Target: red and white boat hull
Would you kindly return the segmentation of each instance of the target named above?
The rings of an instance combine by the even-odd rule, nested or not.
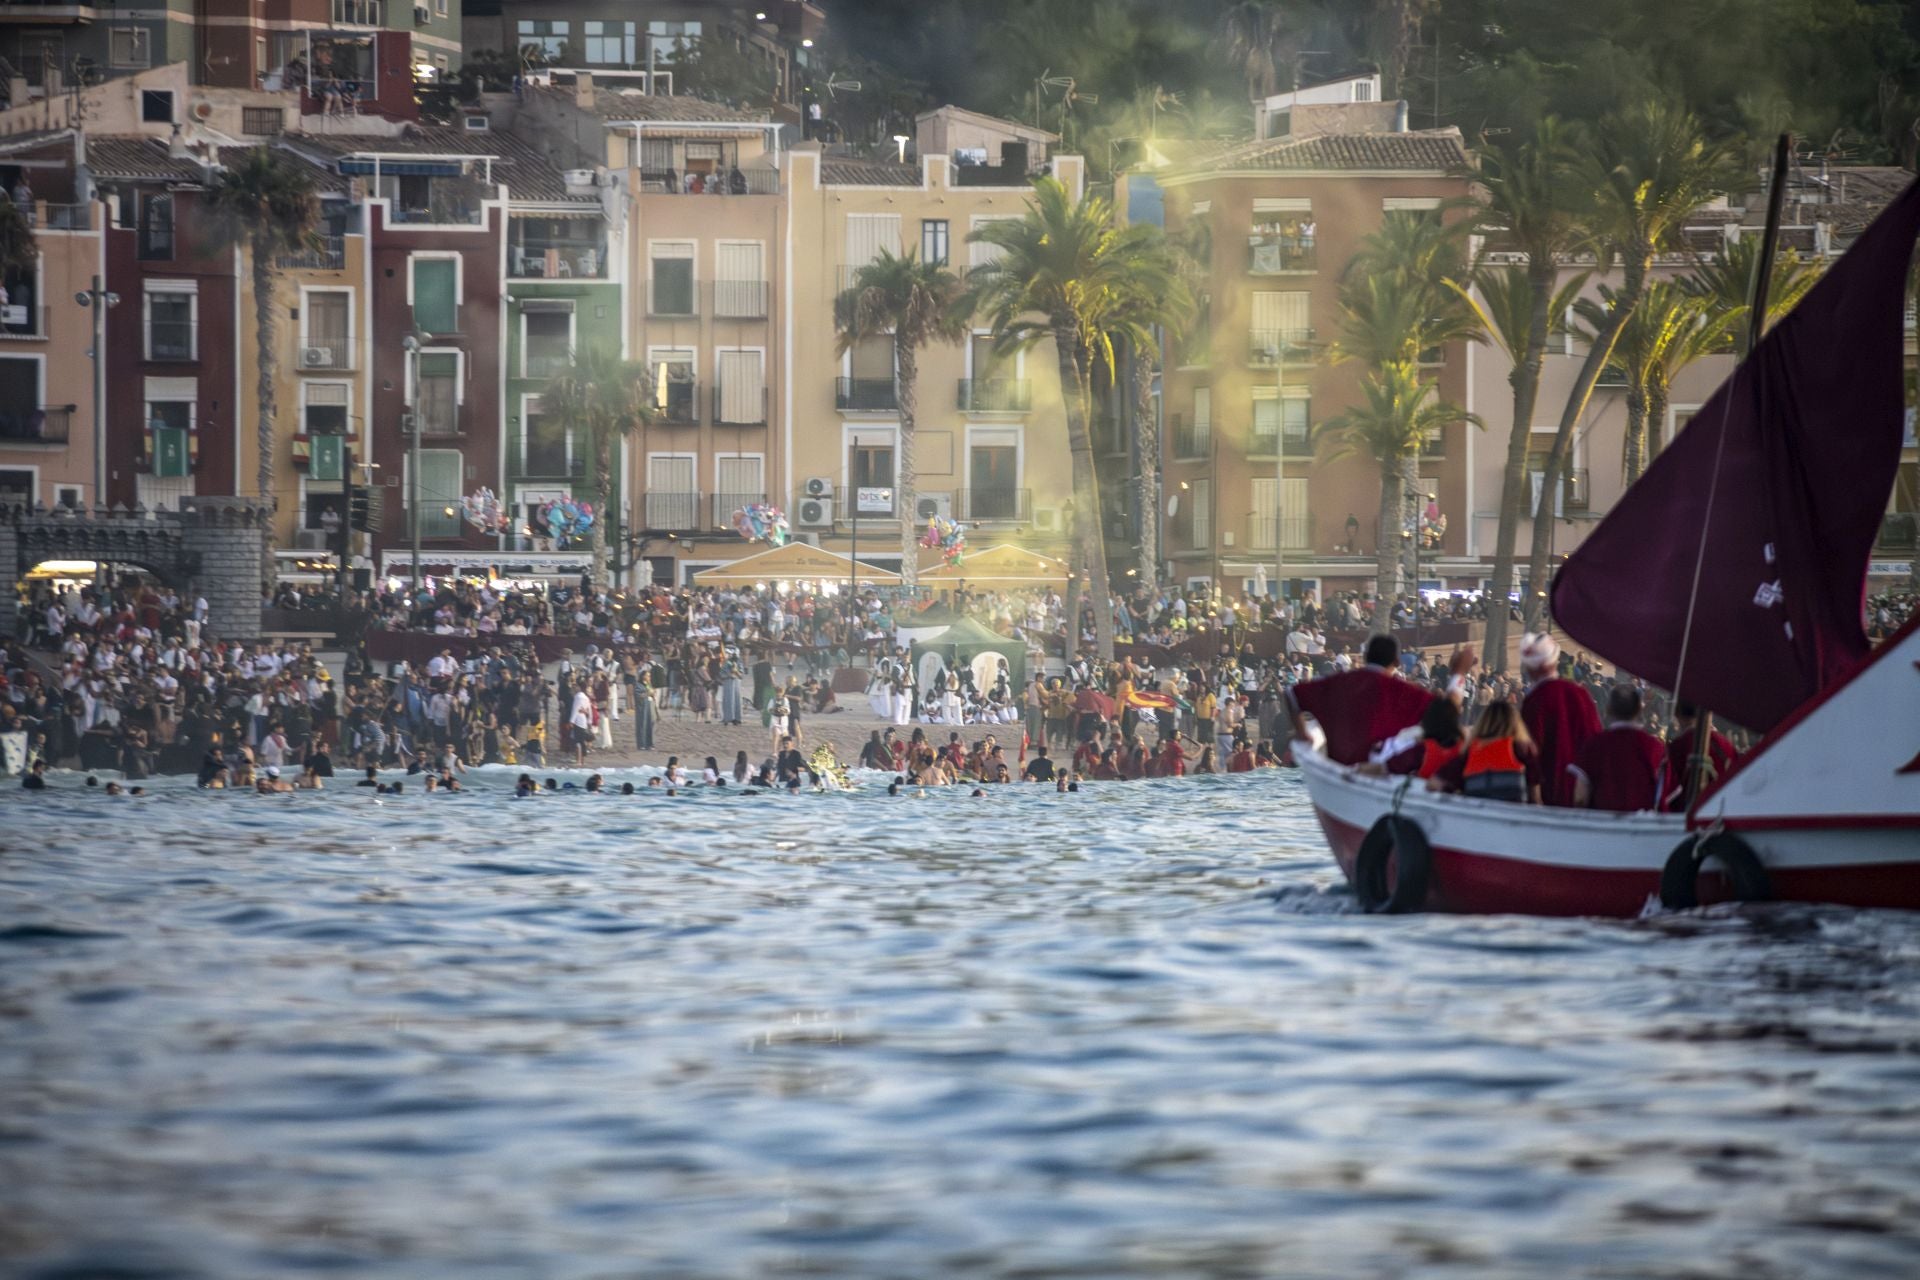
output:
[[[1620,814],[1513,804],[1430,792],[1416,779],[1370,777],[1328,760],[1314,743],[1292,745],[1323,829],[1343,871],[1352,882],[1361,841],[1383,814],[1396,813],[1418,826],[1432,850],[1428,910],[1563,915],[1635,916],[1659,899],[1662,871],[1673,852],[1696,831],[1724,828],[1746,843],[1764,869],[1774,899],[1880,908],[1920,909],[1920,617],[1847,676],[1794,716],[1702,800],[1692,824],[1678,814]],[[1711,861],[1700,873],[1699,900],[1711,903],[1724,893]]]

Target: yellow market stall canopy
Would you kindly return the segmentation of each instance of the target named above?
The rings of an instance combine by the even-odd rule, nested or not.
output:
[[[856,563],[850,556],[798,542],[790,543],[743,557],[728,564],[696,572],[693,579],[696,586],[748,586],[767,582],[794,581],[845,583],[856,575],[860,583],[891,586],[901,582],[898,574],[864,563]]]
[[[921,570],[918,577],[920,586],[936,590],[959,586],[987,590],[1003,590],[1052,587],[1064,590],[1069,580],[1069,569],[1066,563],[1055,558],[1010,544],[1000,544],[975,553],[968,553],[961,564]]]

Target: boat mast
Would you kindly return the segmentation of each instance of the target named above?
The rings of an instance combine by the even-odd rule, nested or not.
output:
[[[1748,324],[1738,355],[1743,361],[1764,336],[1771,274],[1776,253],[1791,151],[1791,133],[1781,133],[1776,140],[1767,207],[1760,248],[1755,258],[1751,282]],[[1709,766],[1713,719],[1711,711],[1700,705],[1696,713],[1695,738],[1687,772],[1684,810],[1690,817],[1705,786]],[[1684,695],[1675,689],[1676,699]]]

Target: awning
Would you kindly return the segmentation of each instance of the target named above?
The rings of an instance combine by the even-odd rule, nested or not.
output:
[[[728,564],[696,572],[692,578],[695,586],[752,585],[774,581],[843,582],[857,577],[859,582],[871,585],[898,585],[901,579],[898,574],[855,560],[844,554],[798,542],[791,543],[743,557]]]
[[[1000,544],[976,553],[967,553],[960,565],[942,565],[921,571],[918,576],[919,586],[935,589],[962,586],[986,590],[1004,590],[1049,587],[1065,589],[1071,576],[1067,563],[1050,556],[1009,544]]]
[[[464,162],[433,160],[380,160],[357,158],[343,158],[336,164],[339,174],[353,176],[371,176],[377,171],[382,176],[434,176],[459,177],[467,170]]]

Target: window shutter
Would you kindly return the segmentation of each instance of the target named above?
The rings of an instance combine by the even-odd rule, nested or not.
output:
[[[721,398],[720,421],[726,423],[756,423],[763,420],[762,398],[761,355],[758,351],[720,351],[718,355],[718,376]]]
[[[413,262],[414,306],[414,324],[426,333],[449,333],[457,331],[456,279],[457,261],[450,259],[424,259]]]
[[[762,459],[757,456],[724,456],[716,459],[716,478],[719,492],[741,502],[758,498],[762,493]]]
[[[900,250],[900,219],[898,215],[850,215],[847,220],[846,241],[846,267],[855,269],[877,260],[882,249],[897,256]]]

